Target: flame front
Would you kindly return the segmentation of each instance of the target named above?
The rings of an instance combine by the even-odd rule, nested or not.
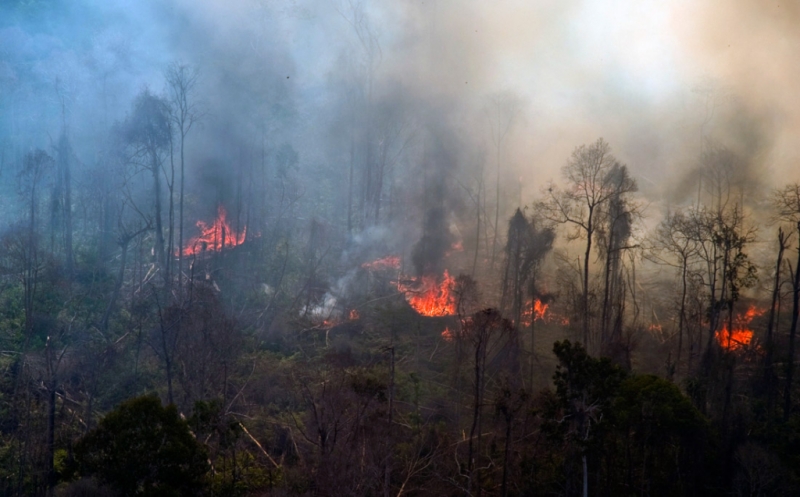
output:
[[[211,225],[207,225],[204,221],[197,221],[196,225],[200,230],[200,235],[191,238],[183,249],[183,256],[189,256],[197,254],[205,250],[214,251],[220,251],[224,248],[234,247],[243,243],[246,235],[246,226],[239,235],[232,229],[226,219],[227,213],[224,207],[219,205],[217,217]]]
[[[408,285],[398,281],[398,290],[404,292],[407,302],[420,314],[426,316],[446,316],[456,314],[456,303],[452,293],[455,285],[455,280],[445,269],[440,284],[435,276],[424,276]]]
[[[728,322],[723,323],[722,329],[716,332],[716,338],[721,347],[729,351],[740,349],[750,344],[754,333],[749,326],[751,321],[755,318],[765,313],[765,310],[750,306],[748,310],[743,314],[737,315],[734,321],[732,330],[728,328]]]

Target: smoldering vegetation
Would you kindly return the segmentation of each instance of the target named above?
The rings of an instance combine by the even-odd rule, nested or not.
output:
[[[162,1],[14,0],[0,4],[0,487],[4,495],[704,495],[796,495],[800,487],[796,349],[800,296],[800,188],[797,167],[800,114],[796,92],[800,13],[794,7],[746,0],[735,3],[535,2],[308,0]]]

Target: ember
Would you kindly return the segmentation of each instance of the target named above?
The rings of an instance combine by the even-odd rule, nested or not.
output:
[[[717,331],[716,336],[718,342],[725,350],[732,351],[742,348],[750,344],[754,332],[749,327],[750,322],[755,318],[764,314],[765,310],[759,309],[752,306],[743,314],[738,314],[734,320],[732,331],[728,329],[728,323],[724,322],[721,330]]]
[[[246,235],[246,226],[239,235],[232,229],[226,219],[227,213],[224,207],[221,204],[218,208],[218,213],[217,217],[211,225],[207,225],[204,221],[197,221],[196,225],[200,230],[200,235],[191,238],[183,249],[183,255],[186,256],[194,255],[206,250],[211,251],[220,251],[226,248],[234,247],[243,243]]]
[[[445,269],[440,284],[435,276],[424,276],[408,284],[398,281],[398,290],[405,293],[405,297],[409,304],[420,314],[426,316],[441,316],[454,315],[456,311],[456,303],[452,293],[455,284],[455,280]]]

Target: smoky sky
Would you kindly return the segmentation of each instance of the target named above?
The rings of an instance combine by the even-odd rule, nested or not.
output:
[[[331,150],[332,131],[343,119],[343,84],[368,72],[375,98],[421,116],[413,124],[425,129],[424,109],[447,109],[436,120],[445,121],[475,150],[464,155],[484,158],[486,175],[500,164],[505,187],[517,189],[520,203],[528,203],[548,180],[556,179],[574,147],[603,137],[638,180],[642,194],[656,201],[680,202],[683,185],[690,181],[705,141],[712,140],[741,154],[748,169],[739,176],[756,179],[770,187],[798,178],[800,104],[795,85],[800,79],[800,7],[790,2],[729,1],[565,0],[386,0],[368,1],[346,0],[163,0],[79,0],[42,2],[6,2],[0,9],[0,101],[4,115],[2,147],[46,145],[49,136],[56,136],[65,107],[78,152],[88,163],[96,153],[89,144],[115,121],[123,120],[135,95],[144,87],[162,91],[164,67],[176,60],[197,66],[201,72],[199,92],[207,116],[203,129],[194,134],[193,164],[245,161],[259,131],[275,143],[292,142],[300,152],[302,168],[339,160]],[[516,95],[519,107],[501,153],[495,153],[491,132],[491,97],[504,92]],[[378,47],[372,60],[366,63],[363,37],[353,25],[357,9]]]

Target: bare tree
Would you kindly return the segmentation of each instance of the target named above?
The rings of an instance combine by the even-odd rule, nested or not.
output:
[[[36,291],[38,270],[38,256],[37,207],[40,201],[38,192],[55,161],[43,150],[38,149],[26,154],[23,161],[23,166],[19,174],[19,192],[28,206],[28,223],[26,231],[23,280],[25,320],[25,350],[30,339],[33,328],[34,298]]]
[[[680,273],[681,283],[678,307],[678,340],[675,364],[680,364],[683,347],[683,339],[687,318],[686,312],[687,304],[687,293],[689,288],[691,267],[698,254],[697,242],[691,236],[688,216],[680,210],[670,214],[659,224],[652,238],[652,245],[648,255],[656,262],[676,268]]]
[[[789,247],[789,241],[792,235],[791,233],[787,234],[782,227],[779,227],[777,236],[779,244],[775,271],[775,275],[772,295],[767,328],[764,380],[766,385],[768,405],[771,411],[773,406],[775,381],[776,381],[773,362],[775,349],[774,344],[774,330],[778,313],[778,301],[780,296],[781,278],[781,273],[783,269],[783,259],[785,250]]]
[[[171,131],[169,107],[168,103],[162,98],[152,94],[149,90],[145,89],[136,97],[132,114],[128,118],[122,127],[123,138],[129,147],[131,153],[129,160],[141,167],[152,175],[152,183],[154,207],[155,237],[155,253],[158,264],[163,268],[166,260],[162,207],[161,177],[164,155],[168,150],[171,140]]]
[[[179,299],[181,298],[183,287],[182,282],[183,260],[185,173],[185,142],[188,134],[196,122],[202,118],[202,113],[192,99],[197,82],[199,73],[196,67],[173,61],[168,67],[166,72],[167,88],[170,104],[170,118],[179,138],[180,172],[178,227],[178,261]]]
[[[613,198],[636,191],[637,187],[636,182],[627,176],[622,182],[615,182],[617,176],[611,173],[621,165],[611,153],[611,147],[600,137],[594,144],[577,147],[573,152],[569,161],[562,169],[562,174],[569,184],[562,190],[551,184],[546,191],[546,200],[539,204],[540,209],[547,218],[555,222],[570,225],[575,228],[569,239],[586,238],[586,246],[583,260],[582,287],[582,307],[583,343],[589,344],[589,261],[595,236],[598,229],[600,209]]]
[[[789,345],[787,353],[786,374],[786,379],[784,397],[784,418],[788,419],[791,412],[791,397],[794,368],[797,329],[800,310],[800,243],[798,243],[797,252],[797,262],[791,270],[792,274],[792,317],[789,338]],[[783,189],[777,190],[773,193],[773,204],[779,219],[784,222],[793,223],[800,235],[800,183],[786,185]]]
[[[478,479],[475,465],[477,456],[480,452],[480,445],[482,434],[482,417],[487,379],[487,360],[496,348],[503,345],[511,330],[511,324],[495,309],[490,308],[477,312],[463,322],[461,333],[471,343],[473,351],[473,369],[474,373],[473,386],[472,420],[469,438],[467,462],[467,493],[472,496],[472,489],[476,487],[476,495],[480,495],[481,488]]]

